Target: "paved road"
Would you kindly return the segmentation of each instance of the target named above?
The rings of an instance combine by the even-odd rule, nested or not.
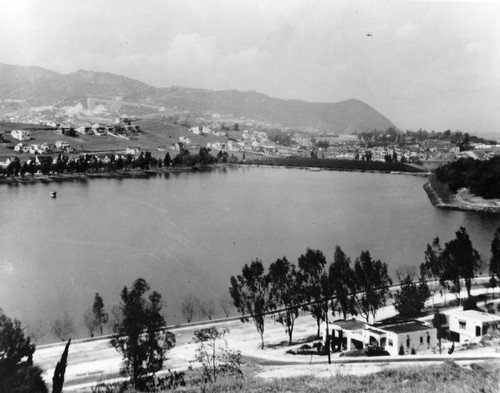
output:
[[[301,369],[311,364],[326,364],[326,359],[322,357],[315,357],[287,356],[285,353],[288,348],[283,326],[273,322],[271,318],[266,322],[265,340],[267,344],[273,344],[275,349],[260,350],[260,339],[252,323],[242,324],[238,316],[219,323],[228,328],[231,332],[228,336],[228,343],[230,348],[241,351],[245,359],[268,366],[293,367]],[[121,363],[121,356],[110,344],[110,336],[99,339],[76,340],[71,343],[65,379],[65,390],[79,389],[85,386],[95,386],[97,381],[105,379],[118,377]],[[214,322],[203,322],[187,326],[173,327],[169,329],[176,335],[176,345],[169,353],[170,358],[165,365],[166,370],[170,369],[175,370],[185,369],[190,365],[194,355],[195,345],[192,341],[194,331],[207,324],[214,324]],[[57,343],[37,347],[33,361],[45,370],[44,377],[47,383],[51,383],[51,379],[56,365],[64,349],[64,343]],[[298,341],[306,339],[316,332],[316,322],[307,313],[303,313],[296,322],[294,333],[294,341]],[[374,372],[385,364],[391,364],[395,361],[402,362],[404,357],[364,359],[362,364],[377,362],[377,367],[371,366]],[[366,366],[359,365],[360,358],[352,359],[340,358],[336,360],[334,356],[335,363],[348,363],[354,366],[350,368],[337,364],[336,368],[343,367],[350,370],[361,370]],[[395,313],[393,305],[378,311],[377,318],[385,318]],[[438,362],[444,360],[435,357],[425,358],[412,356],[407,360],[422,362]],[[470,355],[462,361],[476,361],[485,357],[484,353]],[[480,278],[474,294],[487,291],[480,284],[488,278]],[[500,358],[500,352],[487,355],[493,358]],[[457,360],[464,353],[456,353],[453,358]],[[455,295],[448,294],[450,298]]]

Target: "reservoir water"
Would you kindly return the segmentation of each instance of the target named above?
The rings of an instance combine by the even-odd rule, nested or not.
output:
[[[466,227],[476,248],[482,255],[486,273],[490,255],[490,245],[495,229],[500,226],[500,218],[473,213],[440,210],[433,207],[421,187],[427,179],[413,176],[271,168],[227,168],[203,172],[158,175],[148,179],[103,179],[45,184],[39,183],[14,186],[0,185],[0,240],[0,306],[7,315],[28,323],[41,319],[49,326],[53,319],[67,311],[79,327],[79,335],[83,337],[82,312],[92,305],[95,292],[101,294],[107,309],[118,303],[121,289],[141,276],[162,294],[167,306],[167,323],[183,322],[179,306],[184,296],[193,294],[205,301],[212,299],[216,302],[228,292],[230,276],[240,273],[243,265],[259,257],[266,265],[285,255],[294,264],[307,247],[322,250],[331,262],[335,245],[339,244],[353,261],[364,250],[369,250],[374,258],[387,262],[393,275],[398,268],[412,266],[417,270],[424,257],[425,245],[438,235],[443,243],[451,239],[460,226]],[[49,198],[52,191],[57,191],[57,198]]]

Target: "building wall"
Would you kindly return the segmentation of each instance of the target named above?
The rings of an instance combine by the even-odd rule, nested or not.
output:
[[[391,351],[387,350],[392,354],[390,355],[398,355],[401,346],[403,346],[404,351],[406,355],[411,354],[413,348],[417,354],[422,351],[425,351],[431,349],[436,348],[438,344],[437,335],[437,330],[434,328],[431,329],[426,330],[397,334],[393,333],[395,337],[395,346],[391,348]]]
[[[463,343],[482,336],[484,333],[485,325],[487,325],[487,331],[488,333],[494,330],[498,330],[497,327],[500,323],[500,321],[494,321],[486,322],[472,318],[464,317],[459,314],[457,315],[450,315],[449,323],[449,327],[450,333],[455,333],[459,335],[459,342]]]

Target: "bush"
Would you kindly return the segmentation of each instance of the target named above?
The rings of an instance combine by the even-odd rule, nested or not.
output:
[[[227,343],[224,338],[226,334],[230,330],[212,327],[198,330],[194,332],[194,340],[198,345],[195,354],[195,362],[200,363],[203,375],[203,384],[207,383],[214,384],[220,377],[227,376],[242,375],[241,366],[241,352],[229,349]]]
[[[361,349],[354,349],[356,350],[347,351],[340,354],[340,357],[357,357],[366,356],[366,354],[365,350]]]
[[[477,303],[477,299],[474,297],[471,296],[463,300],[462,304],[463,308],[464,311],[469,310],[478,310]]]

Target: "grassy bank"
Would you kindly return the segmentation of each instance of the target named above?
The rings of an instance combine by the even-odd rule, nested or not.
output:
[[[469,367],[462,367],[452,362],[447,362],[439,366],[418,367],[411,368],[407,367],[383,371],[377,374],[363,376],[339,375],[327,378],[318,378],[313,375],[304,377],[290,378],[264,379],[253,376],[247,376],[243,378],[230,378],[224,379],[213,385],[204,385],[196,384],[171,390],[162,390],[168,392],[232,392],[257,393],[264,392],[272,393],[283,392],[296,393],[303,392],[324,392],[357,393],[367,392],[374,393],[391,393],[396,392],[427,393],[433,392],[448,393],[465,392],[472,393],[476,392],[491,393],[498,392],[500,388],[500,363],[481,363],[473,364]],[[120,387],[109,387],[108,392],[118,392]],[[133,389],[127,392],[136,393]]]
[[[434,173],[429,176],[429,182],[433,190],[441,200],[445,203],[451,203],[455,201],[455,194],[449,189],[447,185],[438,181],[436,176]]]

